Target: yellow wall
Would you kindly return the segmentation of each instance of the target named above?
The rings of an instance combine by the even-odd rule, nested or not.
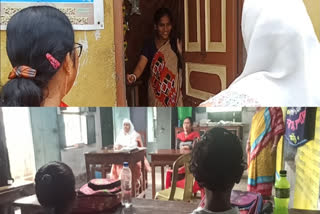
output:
[[[320,182],[319,184],[320,172],[320,133],[319,135],[320,127],[320,108],[318,107],[316,116],[315,133],[314,140],[309,141],[305,145],[298,148],[296,158],[296,174],[294,196],[294,208],[301,209],[318,209],[319,190]]]
[[[318,0],[304,0],[306,6],[310,16],[314,25],[314,27],[320,41],[320,1]]]
[[[298,148],[295,160],[296,167],[295,174],[295,179],[294,194],[290,196],[293,198],[293,207],[299,209],[319,209],[318,205],[319,193],[319,188],[320,184],[319,180],[320,176],[320,116],[320,108],[317,108],[315,127],[315,132],[314,139],[308,142],[304,145]],[[277,157],[277,174],[284,167],[283,158],[283,139],[282,137],[278,144]],[[286,108],[283,108],[284,118],[286,114]]]
[[[114,43],[113,7],[113,1],[109,0],[104,0],[104,11],[105,15],[104,20],[105,29],[96,31],[79,31],[75,32],[75,41],[81,43],[84,47],[80,61],[80,70],[74,86],[70,92],[64,100],[70,106],[116,106],[116,91],[115,68]],[[12,69],[6,53],[6,31],[1,31],[1,54],[1,80],[1,85],[4,85],[7,80],[8,73]]]

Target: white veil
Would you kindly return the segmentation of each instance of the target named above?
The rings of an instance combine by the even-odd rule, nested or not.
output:
[[[128,119],[124,119],[122,124],[122,128],[119,134],[116,139],[115,145],[120,145],[125,148],[132,149],[130,148],[135,148],[138,146],[137,139],[139,135],[136,131],[135,132],[134,126],[130,120]],[[125,132],[123,126],[124,128],[124,124],[127,124],[125,123],[130,124],[130,129],[128,133]]]
[[[320,45],[315,33],[312,23],[302,0],[245,0],[243,11],[242,24],[242,32],[247,53],[247,59],[245,67],[242,73],[230,86],[227,90],[245,94],[255,99],[263,106],[320,106]]]

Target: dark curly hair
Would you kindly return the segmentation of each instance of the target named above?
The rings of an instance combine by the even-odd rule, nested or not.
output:
[[[61,214],[66,212],[70,207],[74,200],[76,196],[75,185],[75,178],[71,168],[67,165],[61,162],[53,161],[55,162],[50,162],[43,166],[37,171],[35,179],[35,191],[39,202],[43,207],[54,210],[53,213],[57,214]]]
[[[246,165],[243,161],[243,153],[241,145],[241,142],[238,137],[227,130],[223,128],[212,128],[211,130],[207,131],[199,142],[195,146],[192,153],[192,157],[190,167],[191,172],[200,186],[212,191],[225,191],[229,189],[232,189],[235,183],[239,183]]]

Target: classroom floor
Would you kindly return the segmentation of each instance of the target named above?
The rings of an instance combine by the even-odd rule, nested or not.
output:
[[[235,185],[234,190],[238,190],[245,191],[247,190],[247,177],[248,179],[247,171],[245,171],[240,182],[240,183]],[[148,185],[149,183],[146,193],[146,198],[148,199],[152,199],[152,178],[151,173],[148,173]],[[158,167],[156,169],[156,192],[160,190],[161,190],[161,169],[162,168]],[[166,169],[165,170],[166,172]]]

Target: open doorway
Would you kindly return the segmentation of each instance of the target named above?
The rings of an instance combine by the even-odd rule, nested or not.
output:
[[[243,44],[240,27],[243,0],[238,1],[234,0],[229,1],[223,0],[179,0],[175,1],[155,0],[147,1],[141,0],[138,6],[140,14],[131,14],[132,4],[130,3],[135,1],[123,0],[127,13],[124,17],[124,23],[127,24],[128,30],[125,34],[124,43],[126,47],[124,56],[125,62],[125,71],[127,75],[133,73],[139,59],[141,51],[146,40],[152,38],[154,34],[153,15],[156,10],[161,7],[166,7],[170,9],[173,15],[173,32],[175,36],[182,39],[183,53],[183,65],[182,84],[183,106],[198,106],[200,102],[218,93],[229,86],[232,81],[240,74],[243,68]],[[132,85],[127,84],[126,91],[127,102],[129,106],[148,106],[148,79],[150,75],[150,68],[147,67],[142,76]]]
[[[173,18],[173,28],[172,33],[174,37],[182,37],[183,16],[182,11],[182,0],[173,1],[159,0],[155,1],[155,0],[148,1],[142,0],[139,6],[140,10],[140,14],[131,14],[132,6],[128,0],[124,0],[124,4],[126,7],[126,11],[127,15],[125,19],[125,23],[127,21],[128,30],[125,35],[125,42],[127,43],[127,47],[125,52],[125,56],[126,60],[125,65],[126,74],[132,74],[137,64],[140,57],[141,51],[143,47],[145,42],[154,38],[155,34],[153,18],[154,14],[159,8],[164,7],[169,8],[172,14]],[[148,88],[148,80],[150,76],[150,70],[147,65],[142,75],[135,84],[131,85],[127,85],[127,100],[129,106],[147,106],[148,104],[147,94]]]

